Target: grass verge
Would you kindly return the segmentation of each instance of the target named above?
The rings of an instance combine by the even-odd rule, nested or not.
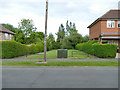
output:
[[[92,59],[94,58],[90,55],[85,54],[87,53],[81,52],[74,52],[73,57],[72,55],[72,51],[78,51],[76,50],[68,50],[68,58],[71,59]],[[57,57],[57,50],[50,50],[52,51],[47,51],[47,59],[56,59]],[[44,57],[44,53],[38,53],[38,54],[27,56],[29,57],[21,58],[24,59],[43,59]]]
[[[46,64],[42,64],[44,63],[40,64],[35,63],[38,61],[2,61],[2,65],[5,66],[118,66],[118,61],[48,61],[48,63]]]

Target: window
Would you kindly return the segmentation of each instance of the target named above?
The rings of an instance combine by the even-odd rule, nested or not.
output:
[[[108,20],[107,23],[107,28],[115,28],[115,21],[111,20]]]
[[[11,33],[10,36],[10,41],[12,37],[11,38]]]
[[[113,40],[108,40],[108,44],[113,44]]]
[[[118,21],[118,28],[120,28],[120,21]]]
[[[114,44],[118,45],[118,40],[116,40]]]
[[[7,41],[8,37],[8,33],[5,33],[5,38]]]

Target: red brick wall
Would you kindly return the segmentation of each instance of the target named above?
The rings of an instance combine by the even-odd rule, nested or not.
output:
[[[120,29],[118,29],[118,23],[116,19],[115,24],[115,28],[107,28],[107,20],[105,21],[100,21],[98,22],[89,29],[89,33],[90,39],[92,39],[99,38],[100,32],[101,30],[101,33],[108,32],[120,32]],[[115,35],[115,34],[106,34],[109,35]],[[117,33],[116,36],[117,35],[118,35]],[[105,35],[105,34],[104,33],[104,35]],[[119,35],[120,35],[120,34],[119,34]]]
[[[115,21],[115,28],[107,28],[107,21],[101,21],[101,32],[104,32],[102,33],[107,32],[120,32],[120,28],[118,31],[118,23],[119,22]],[[113,34],[108,34],[111,35]],[[117,33],[116,35],[118,35]]]
[[[89,30],[89,34],[90,38],[89,37],[90,41],[92,39],[99,38],[100,32],[101,27],[100,22],[97,22],[96,24],[92,26]]]

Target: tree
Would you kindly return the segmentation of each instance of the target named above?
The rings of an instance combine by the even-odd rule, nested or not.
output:
[[[49,50],[54,49],[56,48],[54,48],[55,40],[54,36],[51,32],[48,37],[48,40],[49,44],[48,42],[49,46]]]
[[[22,30],[17,29],[16,31],[16,35],[14,36],[14,40],[17,42],[19,42],[23,44],[27,43],[25,41],[25,36]]]
[[[83,38],[83,42],[88,42],[89,40],[89,35],[85,35]]]
[[[45,35],[44,34],[43,32],[32,32],[29,38],[29,43],[35,43],[39,42],[43,40]]]
[[[59,29],[56,35],[57,35],[57,41],[60,42],[64,39],[65,35],[65,29],[62,23],[59,27]]]
[[[29,37],[31,33],[36,31],[36,29],[38,28],[34,27],[33,22],[32,20],[26,19],[22,19],[18,26],[19,29],[23,31],[26,37]]]
[[[75,46],[79,43],[83,42],[83,38],[81,34],[77,33],[72,33],[71,35],[66,37],[63,41],[62,44],[62,48],[66,49],[70,49],[75,48]]]
[[[35,26],[34,28],[33,21],[32,20],[26,19],[22,19],[18,26],[19,29],[22,30],[25,35],[25,39],[26,43],[29,43],[30,35],[34,33],[35,32],[37,28]]]
[[[69,25],[69,22],[67,20],[66,25],[66,35],[68,36],[72,34],[73,33],[77,33],[79,31],[75,29],[77,28],[76,27],[74,22],[73,25],[71,21]]]

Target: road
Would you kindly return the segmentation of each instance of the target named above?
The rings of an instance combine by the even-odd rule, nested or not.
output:
[[[2,72],[2,78],[3,82],[2,83],[3,88],[117,88],[118,86],[118,68],[116,67],[3,67]]]

